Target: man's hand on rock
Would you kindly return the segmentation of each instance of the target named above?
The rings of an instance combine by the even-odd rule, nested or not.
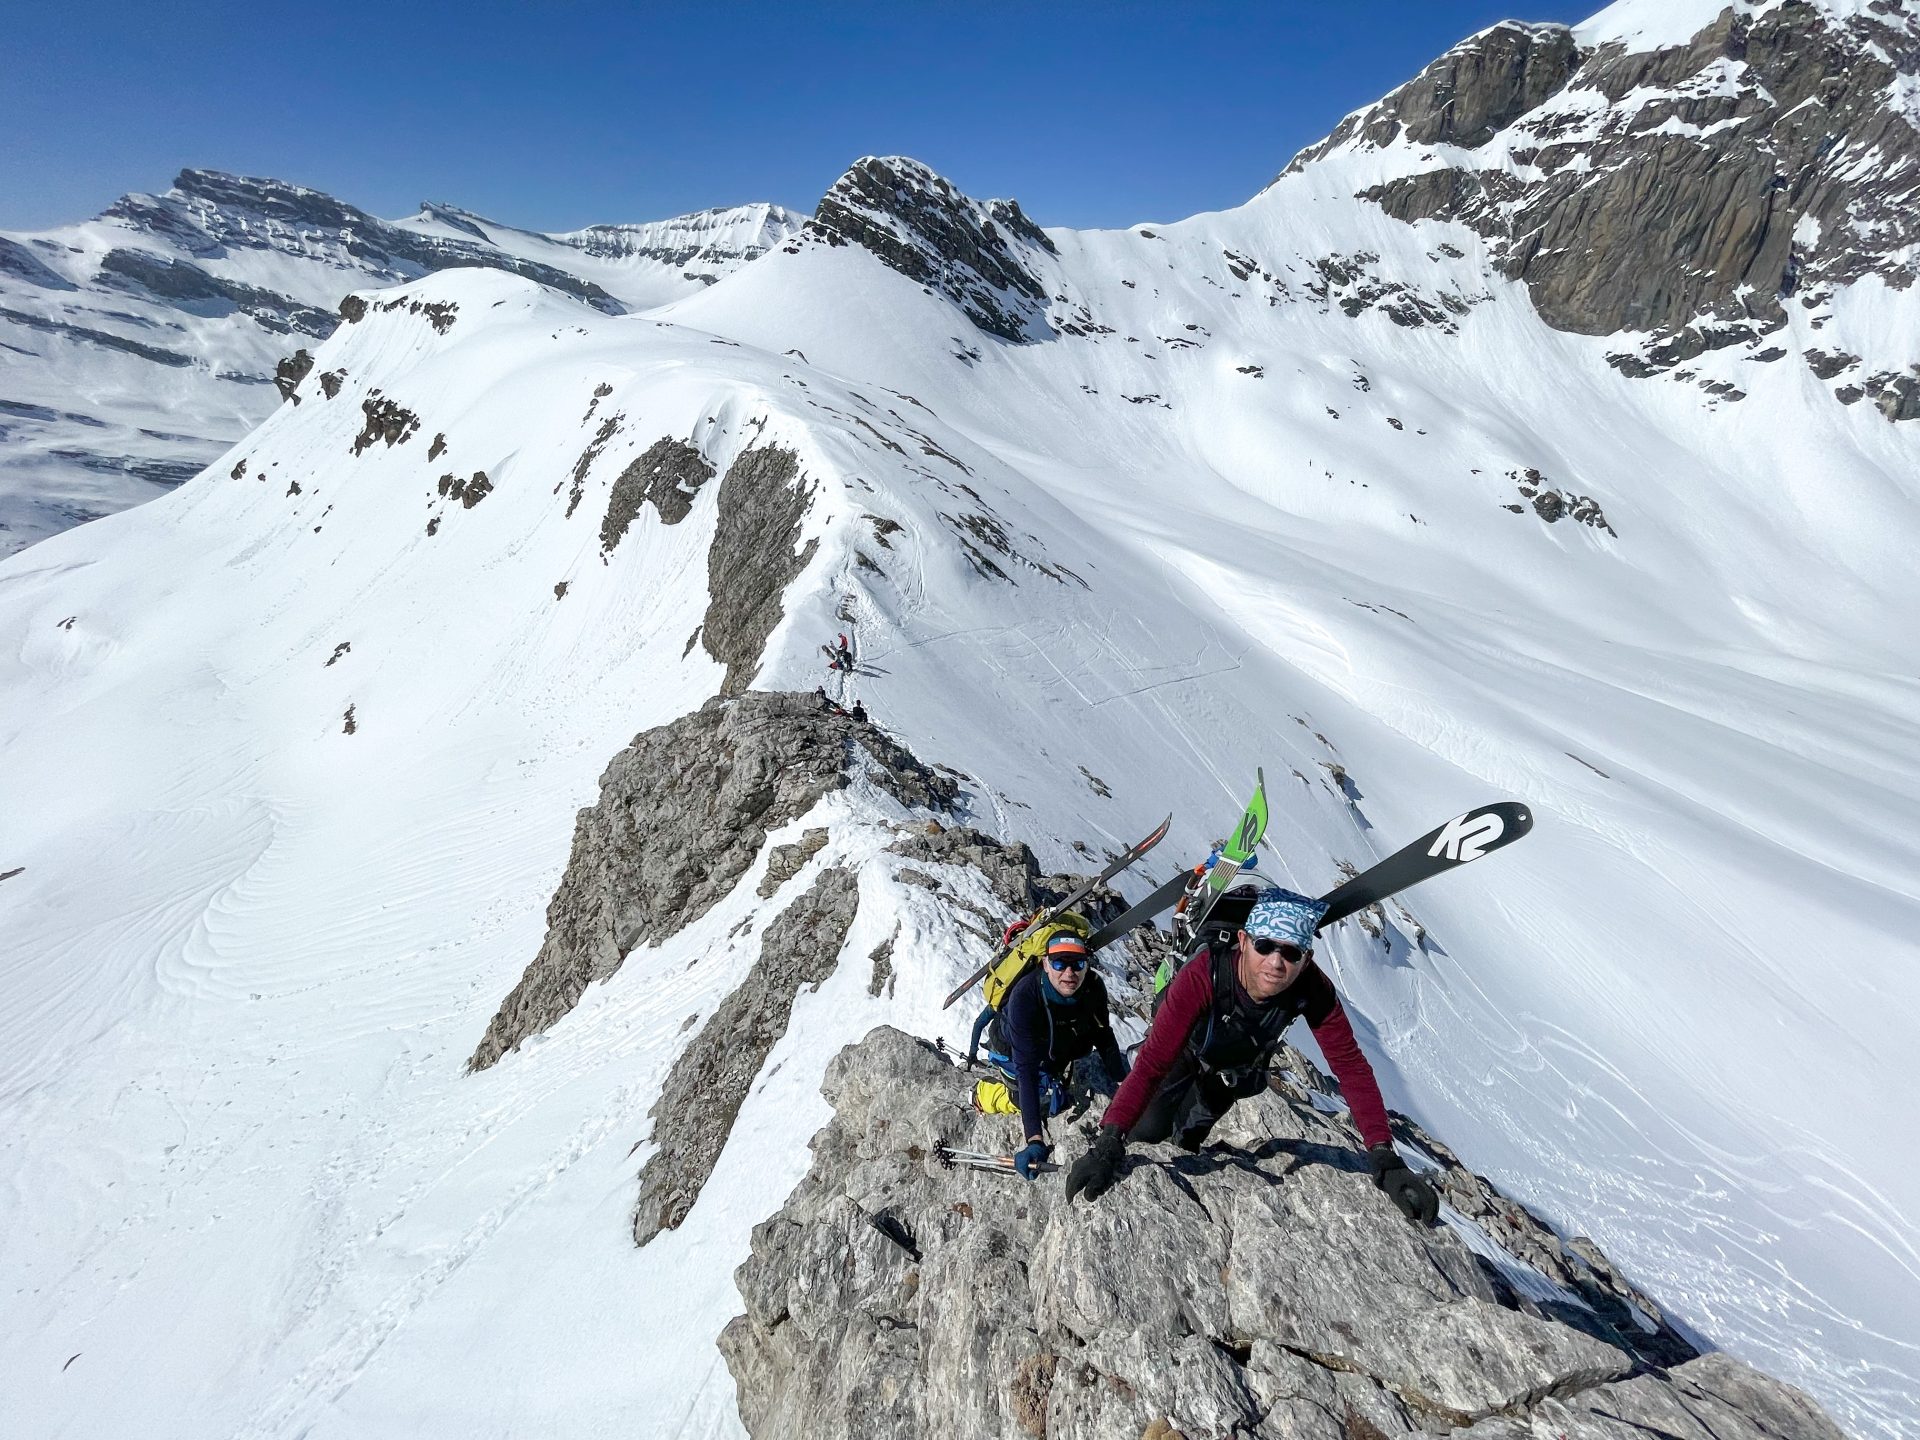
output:
[[[1089,1201],[1095,1200],[1115,1183],[1124,1162],[1125,1151],[1124,1140],[1116,1129],[1102,1127],[1092,1147],[1075,1162],[1068,1175],[1065,1194],[1069,1202],[1078,1194],[1084,1193]]]
[[[1015,1169],[1022,1178],[1031,1181],[1038,1179],[1038,1167],[1051,1155],[1052,1147],[1041,1140],[1030,1140],[1025,1147],[1016,1153],[1014,1160]]]
[[[1395,1204],[1407,1218],[1428,1226],[1436,1224],[1438,1216],[1438,1197],[1433,1187],[1426,1179],[1413,1173],[1400,1158],[1392,1145],[1376,1145],[1367,1151],[1367,1160],[1376,1184]]]

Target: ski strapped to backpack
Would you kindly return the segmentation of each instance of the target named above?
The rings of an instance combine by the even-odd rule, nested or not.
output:
[[[1199,898],[1198,910],[1189,918],[1189,928],[1196,933],[1221,895],[1232,888],[1235,878],[1243,868],[1252,868],[1258,843],[1263,838],[1268,822],[1268,805],[1264,787],[1264,770],[1256,769],[1256,790],[1248,803],[1238,826],[1226,842],[1219,857],[1206,873],[1204,890]]]
[[[1530,809],[1516,801],[1494,802],[1459,815],[1319,898],[1329,907],[1316,928],[1322,932],[1334,923],[1441,873],[1469,863],[1513,843],[1530,832],[1533,822]],[[1185,872],[1087,939],[1089,950],[1101,949],[1176,901],[1189,877]],[[1202,922],[1194,922],[1193,929],[1198,934]]]
[[[1037,913],[1020,934],[1020,938],[1005,947],[989,961],[971,974],[943,1000],[942,1009],[948,1008],[990,972],[999,970],[1002,963],[1015,954],[1027,954],[1035,934],[1063,916],[1090,893],[1142,857],[1163,839],[1170,828],[1172,819],[1170,814],[1159,826],[1116,858],[1102,871],[1055,904]],[[1075,933],[1087,934],[1086,922],[1075,916],[1081,926]],[[1027,963],[1038,956],[1039,951],[1032,951]],[[1007,983],[1019,976],[1017,972],[1008,978]],[[1024,962],[1019,968],[1022,973],[1027,966]]]
[[[1257,771],[1257,788],[1231,838],[1220,845],[1220,853],[1206,873],[1207,897],[1202,903],[1205,908],[1218,898],[1242,868],[1251,868],[1256,846],[1264,834],[1268,817],[1263,772]],[[1182,870],[1121,916],[1096,930],[1088,939],[1089,950],[1097,951],[1177,902],[1196,883],[1196,869]],[[1214,876],[1219,875],[1218,891],[1214,889]]]
[[[1510,801],[1492,803],[1458,816],[1321,897],[1329,908],[1315,929],[1322,930],[1342,919],[1444,871],[1472,862],[1525,836],[1532,829],[1532,815],[1525,805]]]

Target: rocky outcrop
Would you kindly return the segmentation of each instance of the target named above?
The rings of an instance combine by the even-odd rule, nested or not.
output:
[[[1837,286],[1874,274],[1904,290],[1920,272],[1920,132],[1910,103],[1920,52],[1920,18],[1907,6],[1834,7],[1809,0],[1787,0],[1752,17],[1731,6],[1684,45],[1639,52],[1618,41],[1581,51],[1563,26],[1505,24],[1473,37],[1292,163],[1289,173],[1348,147],[1404,147],[1422,168],[1369,188],[1364,195],[1401,220],[1444,219],[1476,229],[1502,273],[1525,283],[1542,317],[1558,328],[1586,334],[1644,333],[1642,344],[1616,358],[1629,374],[1664,372],[1711,349],[1749,346],[1784,326],[1788,303],[1821,311]],[[1913,409],[1897,399],[1880,407],[1894,419]],[[1426,146],[1457,146],[1470,153],[1424,151]]]
[[[283,400],[298,403],[297,389],[314,367],[314,358],[310,351],[301,348],[279,361],[276,367],[274,382]]]
[[[197,316],[216,317],[240,311],[271,333],[299,332],[317,338],[326,338],[336,326],[335,317],[322,309],[302,303],[286,295],[218,277],[184,259],[128,249],[113,249],[100,259],[99,277],[103,287],[139,294]]]
[[[548,930],[541,948],[490,1024],[469,1065],[481,1069],[570,1011],[588,984],[614,974],[632,948],[665,940],[702,915],[731,890],[756,859],[769,831],[805,814],[826,794],[842,789],[857,771],[907,806],[939,812],[950,808],[957,792],[954,782],[930,770],[875,727],[826,710],[812,695],[756,693],[711,701],[691,715],[640,734],[610,762],[601,778],[598,802],[578,815],[569,862],[547,913]]]
[[[599,534],[603,552],[611,552],[623,537],[643,504],[653,504],[663,524],[674,525],[685,519],[699,490],[711,479],[716,471],[695,446],[670,436],[658,440],[622,471],[613,484]]]
[[[1654,1319],[1616,1330],[1588,1301],[1604,1293],[1602,1274],[1565,1255],[1572,1289],[1502,1253],[1478,1228],[1456,1220],[1430,1231],[1410,1225],[1370,1183],[1351,1127],[1311,1087],[1288,1080],[1231,1113],[1201,1154],[1138,1146],[1119,1187],[1096,1204],[1065,1204],[1057,1171],[1030,1186],[1008,1175],[942,1169],[935,1146],[1006,1150],[1006,1121],[975,1115],[962,1100],[969,1079],[929,1044],[884,1027],[833,1059],[823,1088],[837,1113],[813,1141],[814,1166],[780,1211],[755,1230],[751,1256],[736,1273],[745,1309],[720,1338],[754,1440],[907,1437],[1060,1437],[1381,1440],[1418,1433],[1533,1440],[1840,1440],[1840,1434],[1806,1397],[1724,1356],[1697,1357]],[[1069,1163],[1085,1145],[1076,1133],[1059,1156]]]
[[[721,694],[743,693],[757,672],[766,641],[782,616],[784,591],[813,557],[818,540],[799,545],[801,525],[814,489],[801,473],[796,453],[777,447],[748,450],[735,459],[722,480],[717,498],[718,522],[708,559],[709,602],[701,630],[702,642],[710,655],[728,668]]]
[[[978,328],[1010,342],[1047,338],[1053,333],[1046,320],[1049,291],[1036,273],[1041,257],[1057,254],[1054,244],[1012,200],[974,201],[926,166],[902,157],[861,158],[826,194],[801,238],[831,245],[856,245],[869,251],[889,267],[953,301]]]
[[[1447,144],[1476,149],[1566,86],[1580,58],[1570,30],[1559,25],[1531,25],[1512,21],[1499,24],[1457,45],[1386,99],[1345,119],[1326,140],[1297,156],[1288,169],[1296,170],[1359,139],[1379,148],[1402,138],[1411,145]]]
[[[678,1228],[692,1208],[721,1153],[740,1108],[774,1045],[785,1034],[799,988],[820,985],[833,973],[858,907],[858,885],[854,872],[841,866],[824,869],[808,890],[767,927],[761,938],[759,957],[745,979],[718,1008],[672,1068],[654,1109],[656,1150],[641,1171],[633,1228],[635,1243],[644,1246],[662,1230]]]
[[[376,390],[362,404],[364,423],[352,446],[352,454],[358,456],[377,442],[389,447],[406,442],[419,429],[420,421],[417,415]]]

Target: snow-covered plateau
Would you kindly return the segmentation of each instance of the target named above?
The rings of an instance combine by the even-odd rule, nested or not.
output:
[[[1624,0],[1581,29],[1496,26],[1340,132],[1239,208],[1119,231],[1041,229],[1012,203],[974,201],[911,160],[859,161],[801,229],[707,283],[611,305],[506,268],[452,267],[358,295],[284,402],[186,484],[0,559],[0,1414],[16,1436],[745,1435],[717,1335],[742,1306],[732,1272],[808,1167],[828,1059],[879,1024],[964,1044],[971,1008],[939,1002],[990,946],[931,900],[890,847],[913,811],[859,783],[773,830],[738,881],[693,923],[623,954],[564,1016],[478,1072],[467,1061],[542,944],[576,820],[621,747],[727,691],[831,691],[959,784],[968,823],[1035,849],[1043,869],[1087,871],[1173,810],[1172,837],[1120,885],[1137,897],[1228,827],[1262,766],[1275,811],[1262,870],[1313,894],[1474,804],[1516,798],[1536,816],[1525,841],[1405,896],[1378,933],[1343,924],[1322,948],[1390,1102],[1568,1235],[1586,1235],[1692,1333],[1807,1391],[1856,1437],[1920,1436],[1920,1132],[1905,1084],[1919,994],[1920,423],[1906,415],[1920,316],[1902,208],[1800,186],[1809,222],[1750,226],[1778,290],[1690,277],[1646,298],[1628,264],[1583,289],[1477,206],[1522,215],[1561,181],[1596,197],[1642,147],[1732,146],[1775,103],[1788,25],[1886,49],[1882,8],[1839,0],[1692,7],[1715,37],[1678,52],[1646,0]],[[856,873],[859,905],[834,973],[797,995],[691,1211],[636,1250],[636,1173],[659,1150],[652,1108],[675,1061],[748,973],[767,924],[828,865]],[[1423,96],[1490,82],[1469,61],[1506,45],[1523,57],[1477,133],[1423,132]],[[513,245],[574,245],[602,269],[569,271],[613,297],[624,251],[615,228]],[[752,470],[783,518],[744,545],[728,486]],[[1620,208],[1594,247],[1637,245],[1641,280],[1660,262]],[[48,409],[80,381],[8,359]],[[783,880],[774,851],[824,827],[825,845]],[[858,670],[829,673],[819,647],[846,630]],[[410,226],[459,234],[461,212],[427,210]],[[890,941],[893,984],[869,984],[869,954]],[[127,409],[175,403],[129,375]]]

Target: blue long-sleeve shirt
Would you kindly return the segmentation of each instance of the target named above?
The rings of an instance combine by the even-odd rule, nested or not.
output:
[[[1056,992],[1037,966],[1014,984],[999,1010],[1000,1028],[1011,1056],[1017,1099],[1027,1139],[1043,1138],[1047,1110],[1042,1099],[1042,1072],[1063,1083],[1068,1065],[1097,1050],[1116,1083],[1125,1066],[1111,1026],[1107,991],[1099,975],[1090,970],[1078,992],[1070,999]]]

